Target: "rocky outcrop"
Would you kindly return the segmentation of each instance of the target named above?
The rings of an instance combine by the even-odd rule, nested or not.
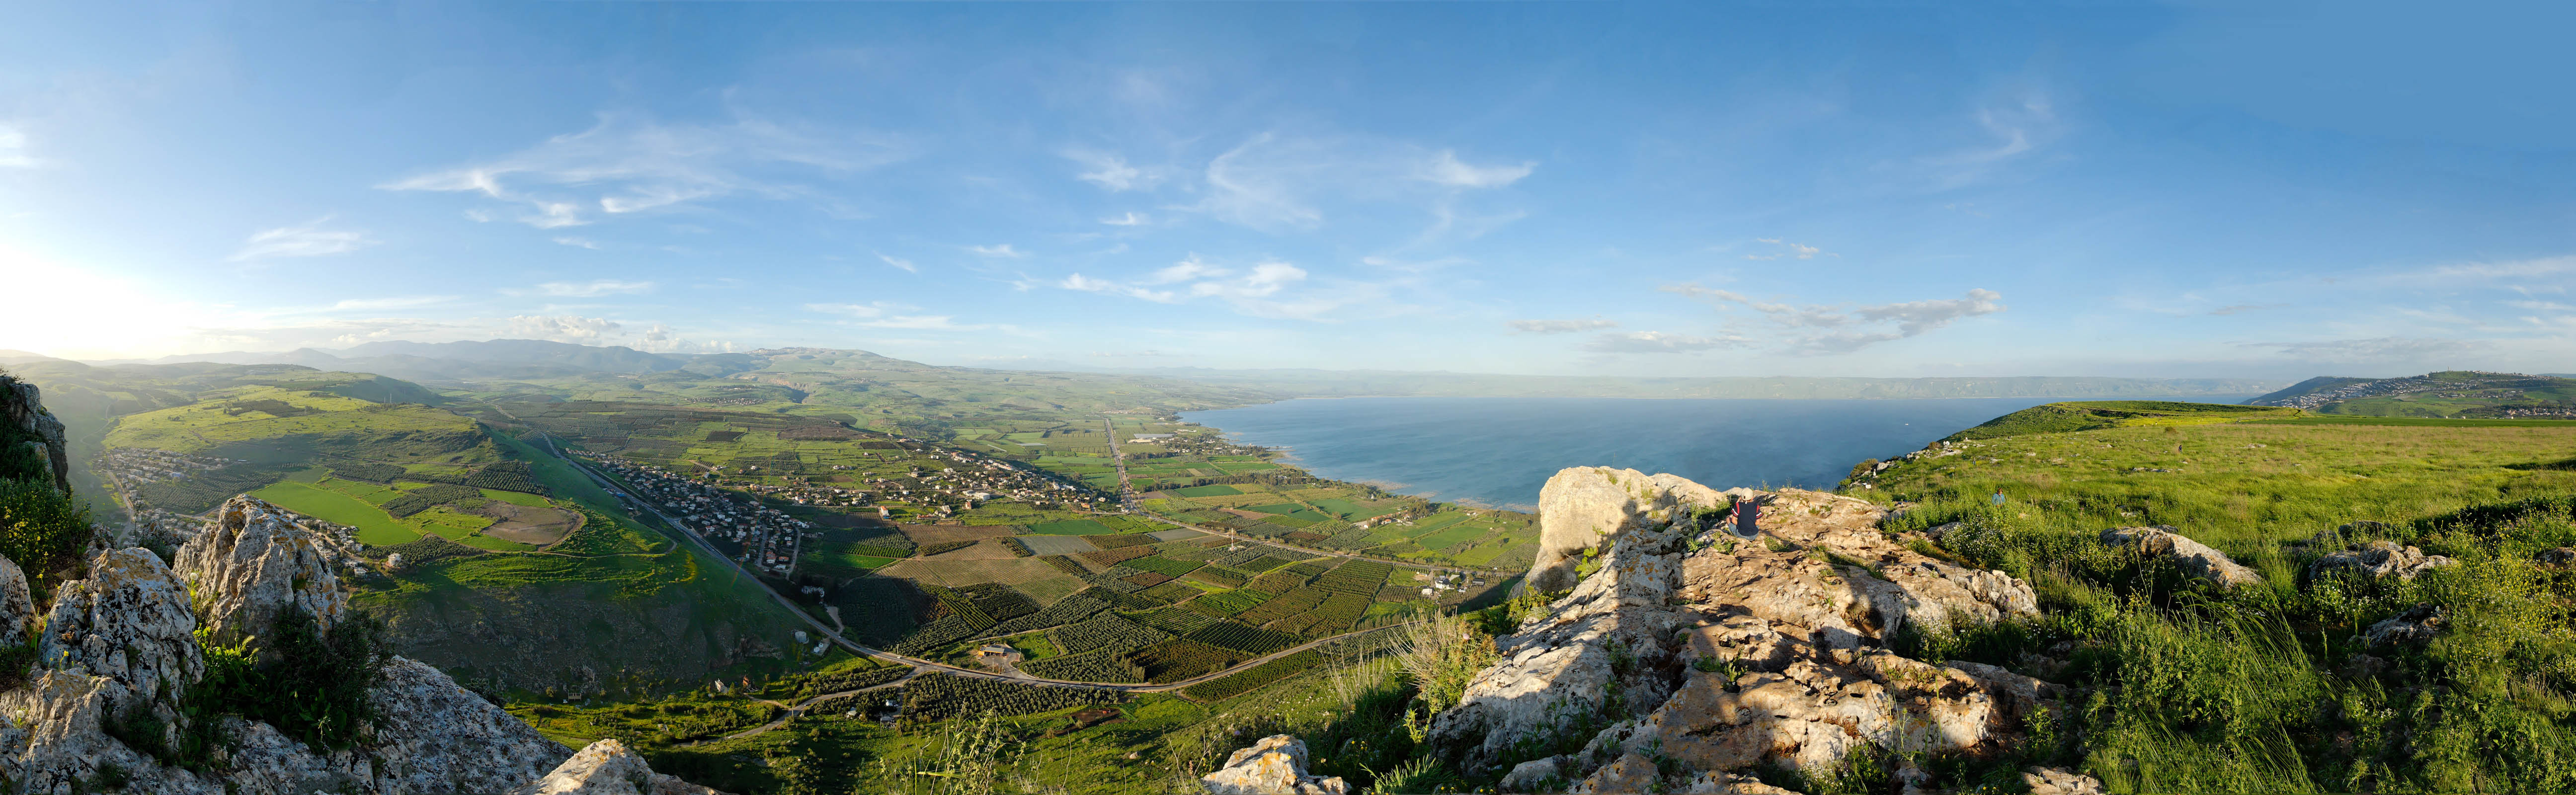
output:
[[[1679,791],[1756,793],[1781,791],[1739,772],[1764,762],[1822,769],[1863,748],[1908,753],[1995,750],[2015,740],[2029,711],[2065,696],[2063,687],[1992,666],[1907,660],[1889,649],[1907,628],[1939,633],[1963,621],[1986,622],[2037,615],[2037,599],[2027,584],[2000,572],[1977,570],[1916,550],[1924,540],[1881,531],[1888,510],[1863,500],[1804,490],[1720,492],[1668,475],[1581,469],[1558,473],[1540,499],[1581,528],[1597,528],[1611,543],[1592,560],[1599,565],[1569,593],[1495,643],[1502,660],[1473,679],[1458,705],[1435,717],[1428,738],[1433,747],[1472,773],[1508,770],[1504,786],[1572,785],[1577,792]],[[1758,537],[1742,538],[1696,521],[1693,511],[1731,498],[1765,505]],[[1532,747],[1564,747],[1583,742],[1580,752],[1534,759],[1515,756]]]
[[[378,792],[500,792],[544,774],[571,750],[476,694],[457,685],[449,676],[425,664],[396,656],[387,666],[384,680],[370,695],[380,720],[368,753],[379,761]]]
[[[1733,498],[1752,496],[1746,489],[1732,496],[1670,474],[1647,475],[1636,470],[1595,467],[1566,468],[1550,478],[1542,489],[1539,507],[1541,535],[1535,561],[1523,586],[1543,593],[1565,590],[1575,585],[1574,569],[1582,551],[1595,548],[1603,539],[1642,525],[1662,525],[1692,510],[1727,506]]]
[[[17,646],[27,642],[35,630],[36,608],[32,599],[28,578],[16,564],[4,558],[0,558],[0,646]]]
[[[16,439],[48,471],[36,474],[38,478],[51,483],[64,494],[72,493],[68,480],[69,468],[64,425],[42,405],[40,391],[35,384],[0,374],[0,424],[4,424],[14,432],[0,434],[0,439]]]
[[[690,784],[675,777],[653,772],[644,759],[615,739],[603,739],[594,742],[539,779],[512,791],[512,795],[723,795],[719,791]]]
[[[2101,538],[2105,544],[2132,547],[2150,557],[2171,559],[2185,574],[2229,588],[2259,583],[2261,578],[2254,570],[2235,562],[2223,553],[2182,535],[2170,526],[2112,528],[2103,532]]]
[[[2024,770],[2021,778],[2032,795],[2105,795],[2106,791],[2101,781],[2090,776],[2056,768],[2032,767]]]
[[[2309,567],[2310,578],[2347,574],[2357,575],[2368,578],[2395,577],[2402,580],[2411,580],[2432,569],[2455,565],[2456,561],[2446,556],[2425,554],[2420,549],[2386,540],[2378,540],[2350,549],[2325,554]]]
[[[1283,734],[1265,737],[1251,746],[1234,752],[1223,767],[1202,777],[1201,786],[1212,795],[1348,795],[1352,790],[1343,779],[1336,777],[1315,777],[1307,774],[1308,750],[1302,740]]]
[[[298,613],[314,617],[325,631],[339,622],[347,610],[347,597],[330,562],[332,556],[315,535],[299,525],[297,516],[247,495],[230,498],[218,509],[214,519],[177,551],[175,569],[195,586],[196,606],[215,641],[228,644],[268,632],[273,621],[281,614]]]
[[[2419,645],[2429,641],[2440,633],[2447,620],[2447,611],[2441,606],[2428,604],[2415,606],[2400,614],[2375,623],[2362,632],[2360,639],[2372,647]]]

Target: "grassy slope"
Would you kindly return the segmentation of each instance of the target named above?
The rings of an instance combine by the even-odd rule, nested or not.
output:
[[[398,588],[360,592],[357,601],[388,616],[405,653],[469,678],[483,678],[508,687],[572,689],[592,679],[578,672],[585,667],[600,680],[611,680],[622,671],[641,679],[697,680],[735,665],[734,675],[788,670],[802,661],[788,633],[804,625],[733,568],[622,514],[613,499],[568,464],[518,440],[496,433],[493,440],[511,455],[531,463],[537,478],[560,498],[580,505],[611,524],[595,529],[638,540],[600,556],[490,555],[458,560],[403,578]],[[509,653],[490,653],[495,643]]]
[[[2576,686],[2576,650],[2569,633],[2576,581],[2532,562],[2535,551],[2576,541],[2569,522],[2576,472],[2558,464],[2576,444],[2576,423],[2322,422],[2300,420],[2112,427],[1983,438],[1958,455],[1902,464],[1877,481],[1876,497],[1921,501],[1898,528],[1965,523],[1942,541],[1950,553],[2033,580],[2045,618],[1916,643],[1915,653],[2022,667],[2037,653],[2073,661],[2050,678],[2100,693],[2055,727],[2060,746],[2016,749],[2012,762],[2075,765],[2105,778],[2115,791],[2559,790],[2576,784],[2559,761],[2576,752],[2570,693]],[[2316,552],[2290,543],[2355,520],[2389,522],[2384,534],[2464,562],[2414,581],[2304,583],[2299,573]],[[2165,569],[2093,540],[2104,527],[2168,524],[2257,568],[2265,582],[2224,594],[2193,587]],[[2452,618],[2440,640],[2421,648],[2368,648],[2354,638],[2368,625],[2426,601],[2445,606]],[[2364,653],[2387,663],[2385,674],[2355,673]],[[1998,509],[1985,499],[1998,488],[2009,501]]]

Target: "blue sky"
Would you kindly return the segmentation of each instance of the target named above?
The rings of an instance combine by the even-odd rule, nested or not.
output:
[[[517,336],[693,352],[798,345],[862,348],[926,362],[988,366],[1370,368],[1621,375],[2392,375],[2445,367],[2576,371],[2576,160],[2567,11],[2281,4],[2254,13],[2197,6],[1784,9],[1716,4],[328,4],[20,7],[0,33],[0,266],[37,297],[0,314],[0,347],[86,358]]]

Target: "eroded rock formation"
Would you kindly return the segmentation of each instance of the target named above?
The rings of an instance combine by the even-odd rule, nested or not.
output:
[[[267,631],[280,614],[300,614],[314,617],[325,631],[341,620],[349,602],[331,563],[331,556],[317,537],[298,524],[296,516],[269,503],[244,495],[227,500],[208,524],[177,551],[174,569],[197,587],[198,611],[215,642],[229,644]]]
[[[2323,555],[2311,565],[2309,570],[2311,578],[2342,573],[2357,574],[2368,578],[2394,577],[2405,580],[2411,580],[2432,569],[2455,565],[2457,561],[2446,556],[2425,554],[2417,547],[2402,545],[2393,541],[2379,540]]]
[[[1265,737],[1251,746],[1234,752],[1223,767],[1202,777],[1201,786],[1211,795],[1346,795],[1352,791],[1343,779],[1336,777],[1315,777],[1307,773],[1308,749],[1302,740],[1283,734]]]
[[[49,470],[40,476],[65,494],[70,493],[68,456],[65,441],[65,426],[42,405],[37,385],[6,375],[0,375],[0,422],[16,430],[16,434],[0,434],[0,439],[15,436],[27,439],[21,443]]]
[[[1560,554],[1542,553],[1529,581],[1589,571],[1569,592],[1496,642],[1502,660],[1473,679],[1458,704],[1434,718],[1429,737],[1435,748],[1472,772],[1505,774],[1506,787],[1569,786],[1575,791],[1777,792],[1741,771],[1762,763],[1823,768],[1860,749],[1906,753],[1995,750],[2016,741],[2029,712],[2066,695],[2062,687],[1990,665],[1910,660],[1891,650],[1905,631],[1942,631],[1960,621],[1991,621],[2037,615],[2037,600],[2026,582],[1916,551],[1924,539],[1880,530],[1888,509],[1857,499],[1797,489],[1722,492],[1673,476],[1579,467],[1558,473],[1541,496],[1543,530]],[[1732,500],[1764,505],[1757,536],[1747,538],[1699,518]]]
[[[2104,531],[2100,539],[2107,544],[2133,547],[2146,556],[2171,559],[2185,574],[2229,588],[2259,583],[2261,578],[2254,570],[2235,562],[2223,553],[2182,535],[2171,526],[2114,528]]]
[[[688,783],[673,776],[653,772],[642,757],[614,739],[602,739],[588,745],[541,778],[513,791],[511,795],[722,795],[718,791]]]

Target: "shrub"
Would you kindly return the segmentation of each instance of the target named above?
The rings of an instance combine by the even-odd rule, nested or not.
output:
[[[55,490],[50,483],[31,480],[0,480],[0,554],[18,565],[40,586],[50,573],[73,561],[89,541],[91,533],[88,509],[85,504]]]
[[[203,765],[223,740],[218,728],[225,714],[271,724],[283,733],[317,749],[347,749],[358,736],[358,727],[376,718],[367,693],[383,680],[383,670],[392,655],[383,624],[365,612],[353,611],[326,633],[309,613],[290,611],[279,613],[266,634],[229,647],[214,645],[208,632],[200,628],[197,638],[206,663],[206,675],[188,691],[180,710],[189,723],[175,756],[185,764]]]

